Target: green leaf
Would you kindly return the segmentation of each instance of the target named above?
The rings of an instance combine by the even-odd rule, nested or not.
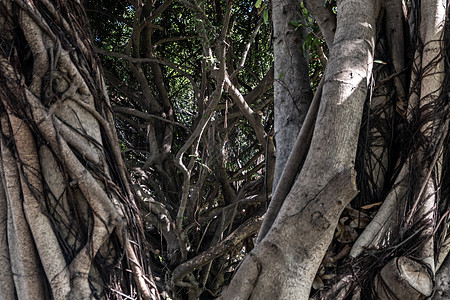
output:
[[[309,12],[306,8],[303,8],[302,10],[303,16],[304,14],[305,19],[309,17],[310,13]]]
[[[313,44],[315,37],[312,33],[308,33],[306,37],[305,41],[302,46],[303,53],[304,57],[307,57],[307,54],[308,52],[311,48]]]
[[[306,41],[305,41],[302,46],[303,56],[306,57],[309,49],[309,46]]]
[[[294,27],[298,27],[302,26],[301,20],[292,20],[294,21],[290,21],[289,24],[290,25]]]
[[[268,10],[265,10],[263,16],[264,22],[267,26],[269,17]]]
[[[257,0],[255,4],[255,7],[259,9],[260,7],[261,9],[262,0]]]

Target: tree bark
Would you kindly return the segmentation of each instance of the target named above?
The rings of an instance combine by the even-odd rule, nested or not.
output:
[[[338,1],[338,20],[336,34],[325,79],[321,103],[309,152],[301,172],[285,201],[275,221],[267,234],[244,261],[221,299],[259,299],[263,298],[280,299],[308,299],[313,279],[325,252],[331,240],[341,212],[357,193],[353,169],[363,106],[371,76],[375,38],[375,21],[376,9],[373,1],[350,1]],[[326,147],[333,144],[333,148]]]
[[[259,234],[258,241],[265,235],[274,221],[299,169],[308,148],[312,129],[310,125],[303,129],[303,135],[299,137],[302,126],[308,120],[308,126],[315,121],[319,99],[316,100],[317,104],[310,114],[310,119],[306,119],[312,99],[312,91],[309,83],[308,64],[308,54],[302,53],[303,45],[307,34],[304,25],[296,29],[290,22],[300,20],[304,22],[298,3],[290,0],[272,1],[273,11],[272,15],[274,32],[274,125],[276,148],[276,157],[272,188],[274,192]],[[289,163],[288,170],[284,177],[288,176],[289,181],[284,181],[281,188],[277,190],[279,182],[283,175],[288,161]],[[266,152],[267,160],[272,160],[270,151]],[[301,146],[304,154],[291,152],[298,151]],[[267,143],[271,142],[268,138]],[[270,149],[269,145],[265,146]]]
[[[332,48],[335,33],[336,29],[336,15],[333,13],[331,5],[327,4],[320,0],[308,0],[304,2],[306,2],[306,6],[313,16],[317,23],[328,47],[328,48]]]
[[[308,68],[308,53],[302,53],[303,44],[307,34],[305,25],[296,28],[289,22],[301,20],[304,21],[298,2],[290,0],[276,0],[272,2],[272,14],[274,34],[274,122],[276,149],[276,159],[273,186],[273,190],[275,190],[282,172],[296,139],[308,111],[309,106],[312,100],[312,92],[309,81]]]
[[[2,266],[0,298],[39,299],[88,299],[99,297],[121,298],[120,294],[131,294],[135,288],[143,299],[155,299],[159,297],[153,281],[142,255],[145,245],[138,244],[142,239],[142,227],[119,148],[114,126],[111,108],[99,65],[93,48],[87,19],[79,1],[54,2],[43,0],[39,1],[0,1],[0,33],[2,37],[0,51],[0,110],[1,124],[0,147],[1,165],[0,205],[7,210],[2,210],[0,230],[4,233],[0,249]],[[128,275],[125,269],[133,270]]]

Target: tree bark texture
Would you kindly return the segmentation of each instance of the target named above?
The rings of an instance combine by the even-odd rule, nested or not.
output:
[[[286,199],[275,221],[267,234],[244,261],[221,299],[259,299],[263,298],[280,299],[308,299],[310,287],[325,252],[331,240],[341,212],[345,207],[357,194],[353,170],[361,118],[371,74],[375,41],[375,21],[376,9],[373,1],[339,1],[337,9],[340,13],[338,16],[336,33],[325,78],[321,103],[309,152],[299,176]],[[332,149],[326,146],[333,145]]]
[[[336,16],[333,12],[330,5],[328,5],[320,0],[309,0],[305,2],[306,6],[313,16],[317,23],[319,27],[325,41],[328,46],[328,48],[332,48],[335,33],[336,29]]]
[[[448,38],[447,1],[414,1],[408,8],[399,1],[384,1],[378,23],[376,58],[383,58],[385,66],[374,67],[374,88],[368,96],[367,113],[360,138],[359,162],[363,156],[366,161],[358,166],[359,177],[360,195],[353,205],[357,208],[363,201],[383,203],[374,218],[357,239],[350,252],[353,270],[371,266],[371,274],[364,279],[350,271],[342,275],[341,279],[350,282],[348,275],[363,284],[356,284],[346,292],[336,284],[325,293],[317,292],[315,299],[329,296],[333,290],[340,290],[342,295],[356,299],[425,299],[431,296],[435,287],[441,296],[448,293],[448,286],[445,282],[445,271],[438,270],[448,253],[447,215],[448,207],[448,148],[448,70],[448,51],[446,46]]]
[[[121,298],[120,294],[131,295],[137,290],[143,299],[155,299],[159,297],[150,272],[143,258],[142,227],[116,138],[111,108],[104,84],[100,67],[93,48],[87,19],[79,1],[44,1],[0,1],[0,178],[0,234],[0,299],[90,299],[97,297]]]
[[[301,49],[307,35],[305,27],[296,28],[291,25],[291,21],[304,21],[298,3],[290,0],[272,1],[273,11],[272,15],[274,31],[274,125],[276,148],[276,157],[272,188],[274,192],[260,231],[258,241],[265,235],[275,219],[299,169],[308,147],[311,136],[310,126],[303,127],[303,135],[300,131],[304,123],[313,124],[317,111],[317,104],[312,110],[308,120],[307,116],[312,100],[312,91],[309,83],[308,64],[308,54],[303,53]],[[279,181],[283,177],[289,177],[289,182],[284,181],[277,191]],[[284,175],[286,165],[289,161],[288,171]],[[299,150],[301,146],[303,151]]]
[[[258,234],[258,242],[264,237],[272,225],[301,168],[309,148],[322,93],[324,78],[323,76],[319,83],[306,115],[300,115],[300,128],[294,142],[290,140],[286,144],[280,139],[278,144],[278,148],[285,152],[289,152],[288,159],[281,157],[281,163],[277,160],[278,163],[274,180],[274,190],[271,201],[260,230]],[[331,48],[334,38],[336,27],[336,17],[329,7],[325,7],[320,1],[309,1],[307,5],[317,22],[327,44]],[[292,28],[288,25],[281,26],[282,22],[274,19],[283,19],[284,10],[276,9],[273,14],[274,24],[278,24],[278,30],[280,35],[285,36],[288,42]],[[280,50],[284,46],[293,46],[286,42],[282,45],[274,46],[274,50],[279,50],[280,55],[275,55],[275,61],[279,61],[280,70],[279,73],[283,74],[283,67],[290,71],[290,63],[286,64],[285,50]],[[305,79],[310,77],[305,69],[302,77],[294,77],[289,81],[292,85],[292,89],[296,90],[296,86],[306,87],[304,84]],[[279,93],[274,96],[275,110],[277,106],[283,107],[284,103],[283,98],[287,94]],[[295,130],[288,127],[283,129],[291,133],[284,133],[286,136],[290,134],[294,135]],[[278,119],[284,119],[281,113],[283,109],[279,107],[279,112]],[[303,100],[308,99],[308,93],[303,93]],[[298,36],[303,37],[302,42],[304,42],[304,33],[300,32]],[[302,15],[300,21],[306,22]],[[274,82],[274,86],[281,83]],[[301,27],[297,30],[301,31],[303,28]],[[300,55],[298,59],[303,59]],[[285,110],[284,113],[290,113]],[[283,31],[287,32],[283,35]]]
[[[275,139],[277,147],[275,171],[273,185],[273,189],[276,189],[277,184],[304,120],[308,111],[309,106],[312,100],[312,92],[309,81],[308,68],[308,53],[303,53],[302,51],[307,32],[305,26],[301,26],[297,28],[290,23],[294,21],[304,20],[298,2],[290,0],[276,0],[272,2],[272,14],[274,33],[274,118]]]

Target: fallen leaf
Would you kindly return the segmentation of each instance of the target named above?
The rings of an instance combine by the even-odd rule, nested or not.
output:
[[[361,207],[361,209],[365,209],[367,210],[373,208],[373,207],[382,205],[383,202],[378,202],[376,203],[375,203],[367,205]]]
[[[312,285],[313,289],[318,290],[320,290],[324,288],[324,284],[321,278],[317,276],[316,276],[314,280]]]
[[[358,235],[357,233],[352,227],[344,225],[338,225],[338,228],[340,228],[339,232],[335,235],[337,240],[341,243],[350,243],[355,241]]]
[[[322,280],[329,280],[335,277],[337,275],[335,274],[331,273],[333,274],[326,274],[322,276],[321,277]]]
[[[361,218],[352,220],[349,226],[353,228],[358,228],[362,229],[367,227],[371,220],[369,217],[363,217]]]

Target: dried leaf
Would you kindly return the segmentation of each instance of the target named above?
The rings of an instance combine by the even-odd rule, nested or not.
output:
[[[373,207],[382,205],[383,202],[378,202],[376,203],[375,203],[367,205],[361,207],[361,209],[365,209],[367,210],[373,208]]]
[[[347,217],[343,217],[340,219],[340,223],[344,224],[349,218]]]
[[[348,214],[349,214],[352,219],[356,219],[358,218],[365,217],[369,218],[369,216],[365,213],[359,210],[349,207],[347,207],[346,210]]]
[[[332,273],[330,274],[326,274],[322,276],[321,277],[322,280],[329,280],[335,277],[337,275]]]
[[[321,275],[325,274],[325,269],[323,265],[320,265],[319,269],[317,273],[317,276],[323,276]]]
[[[397,113],[401,115],[401,116],[405,116],[406,114],[406,106],[404,102],[400,100],[396,102],[396,109]]]
[[[325,255],[323,260],[322,261],[322,265],[326,267],[334,267],[336,266],[335,262],[336,262],[334,257],[337,255],[335,253],[331,251],[327,251],[327,253]]]
[[[338,223],[338,228],[340,227],[339,234],[338,232],[336,235],[335,234],[337,240],[341,243],[350,243],[355,241],[358,235],[356,231],[352,228],[349,226],[341,225],[341,227]]]
[[[362,229],[367,227],[371,220],[369,217],[361,217],[363,218],[355,219],[348,225],[353,228],[358,228]]]
[[[342,235],[343,231],[345,231],[345,225],[344,225],[340,222],[339,222],[336,228],[336,232],[334,236],[337,238],[338,236]]]
[[[352,246],[346,245],[337,255],[332,258],[334,259],[332,260],[337,261],[345,257],[350,253],[351,247]]]
[[[317,276],[316,276],[313,282],[313,286],[312,284],[313,289],[318,290],[320,290],[324,288],[324,284],[321,278]]]

